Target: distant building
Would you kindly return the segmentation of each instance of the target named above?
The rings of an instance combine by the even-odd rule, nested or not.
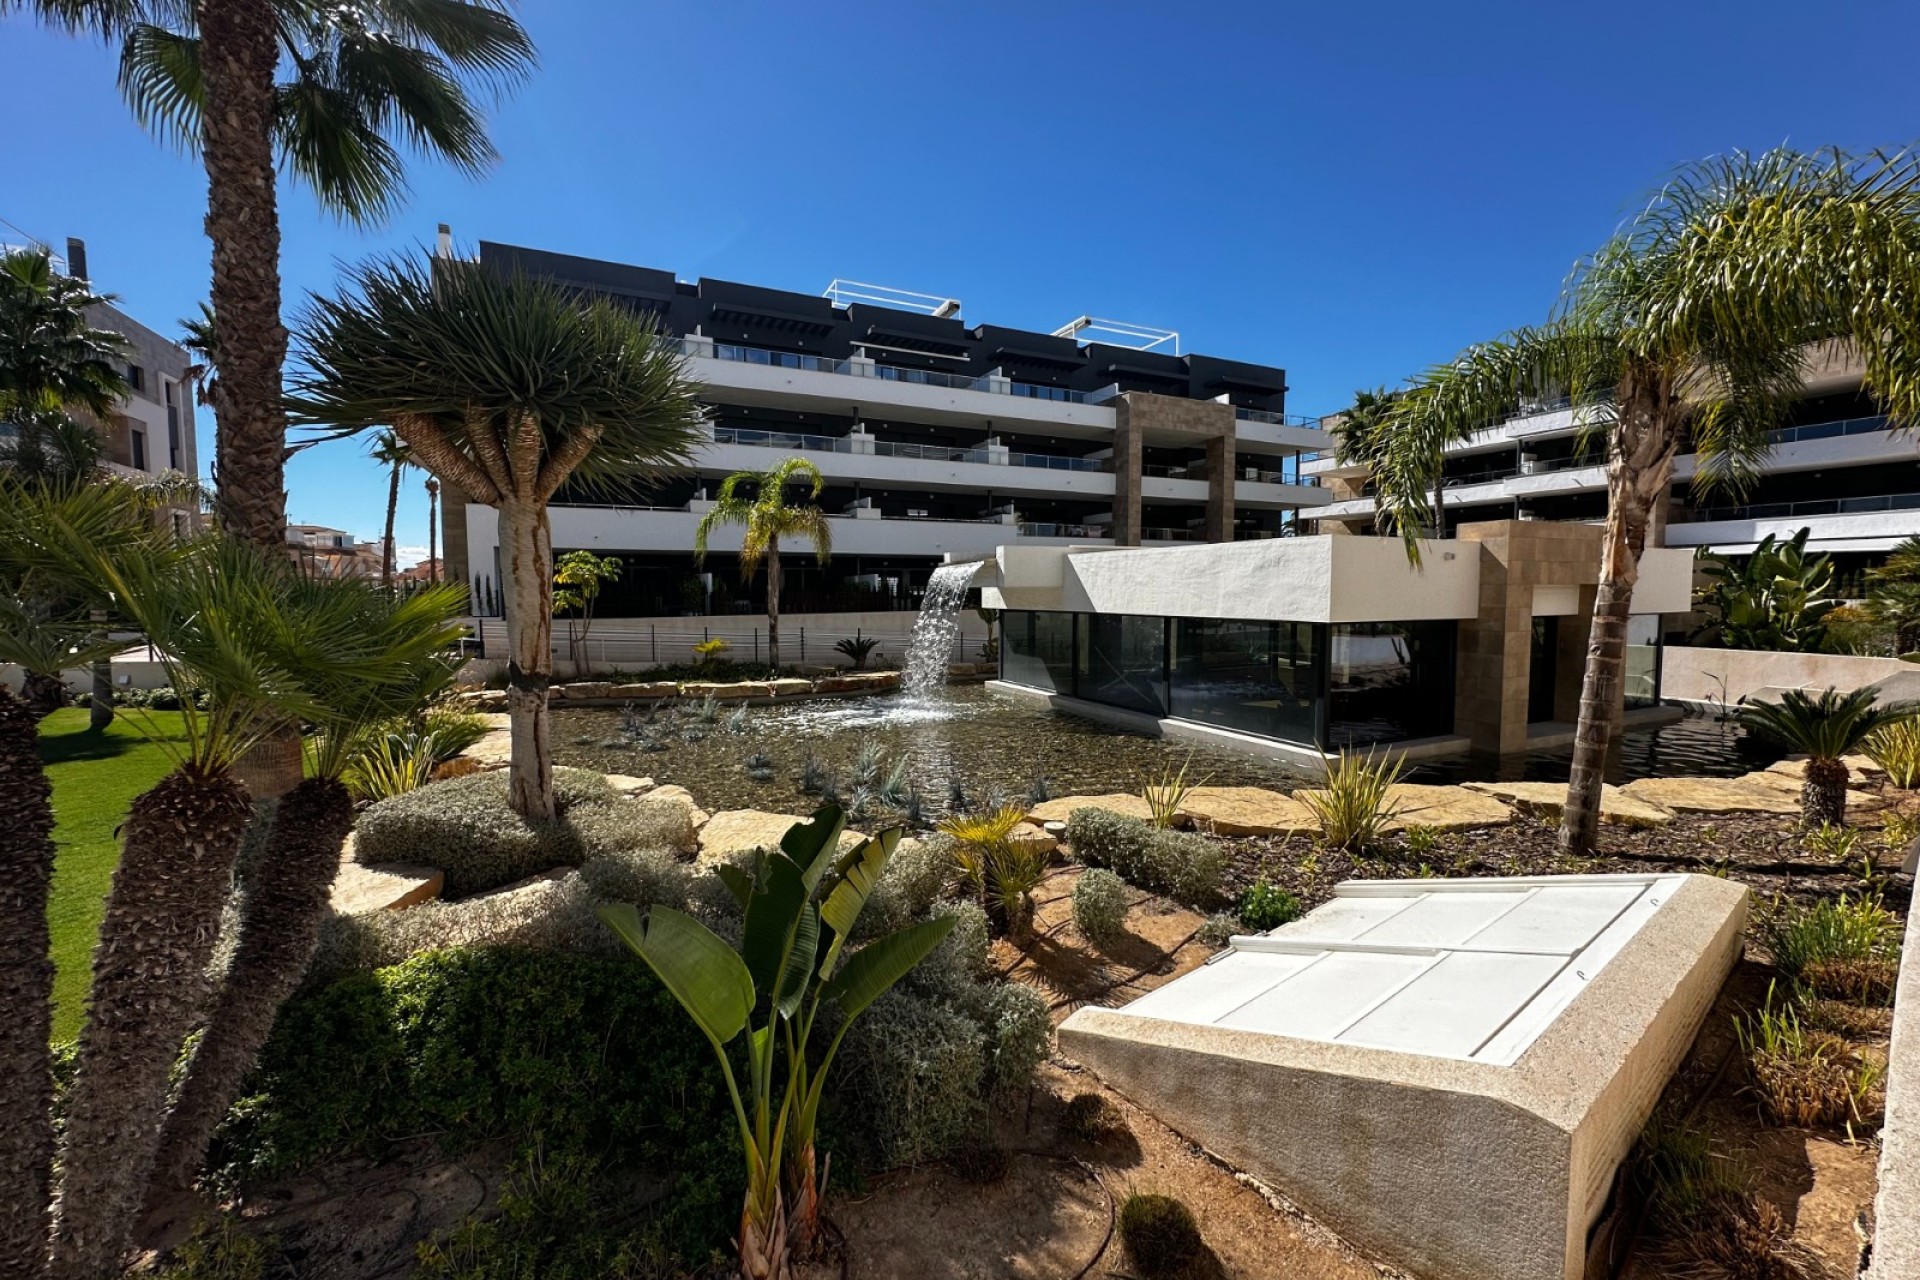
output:
[[[385,540],[361,541],[345,531],[325,526],[305,524],[289,524],[286,531],[287,541],[299,548],[301,560],[321,576],[329,578],[377,578],[382,571],[385,553]]]
[[[408,584],[438,582],[444,579],[444,565],[441,559],[435,558],[422,561],[395,574],[395,581]]]

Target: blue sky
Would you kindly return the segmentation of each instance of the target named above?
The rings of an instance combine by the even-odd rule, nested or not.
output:
[[[776,4],[549,0],[522,10],[543,66],[492,118],[501,163],[478,183],[422,161],[412,168],[412,197],[393,223],[371,232],[327,220],[303,191],[282,186],[288,304],[332,285],[336,261],[426,243],[442,220],[468,245],[481,237],[813,292],[837,275],[963,298],[967,319],[1048,329],[1084,312],[1179,329],[1185,349],[1278,364],[1290,371],[1290,409],[1319,413],[1548,308],[1567,268],[1675,163],[1734,148],[1897,145],[1920,136],[1908,56],[1920,34],[1920,11],[1888,0],[1547,4],[1008,3]],[[88,240],[92,276],[133,314],[167,332],[205,296],[204,177],[196,161],[155,143],[132,122],[115,89],[113,54],[13,17],[0,23],[0,217],[57,246],[70,234]],[[305,452],[290,469],[291,517],[377,535],[386,496],[381,472],[346,442]],[[403,499],[399,543],[424,550],[427,501],[416,476]],[[201,411],[201,458],[211,458],[211,415]]]

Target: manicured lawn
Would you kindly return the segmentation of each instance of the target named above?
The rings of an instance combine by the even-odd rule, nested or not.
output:
[[[181,742],[179,712],[122,712],[102,735],[90,732],[85,709],[63,709],[45,718],[40,726],[42,756],[52,782],[56,827],[56,862],[49,909],[52,955],[56,966],[53,1040],[57,1043],[75,1038],[80,1030],[89,977],[90,958],[120,850],[116,833],[134,797],[152,787],[173,765],[165,746],[145,736],[154,733]]]

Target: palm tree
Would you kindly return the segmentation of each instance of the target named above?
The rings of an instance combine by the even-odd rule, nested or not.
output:
[[[1555,315],[1541,327],[1518,329],[1426,372],[1396,400],[1373,471],[1382,521],[1400,530],[1417,561],[1417,536],[1429,523],[1428,492],[1441,452],[1530,398],[1569,393],[1608,448],[1608,516],[1560,848],[1573,855],[1590,851],[1597,831],[1604,760],[1622,695],[1625,640],[1637,570],[1651,518],[1670,493],[1675,455],[1688,438],[1700,459],[1695,487],[1741,486],[1768,449],[1768,432],[1803,391],[1808,352],[1821,340],[1847,340],[1864,364],[1866,386],[1896,423],[1920,417],[1920,349],[1907,338],[1920,301],[1920,162],[1913,155],[1778,152],[1738,154],[1685,167],[1599,251],[1576,265]]]
[[[421,466],[474,501],[497,508],[505,564],[509,645],[510,795],[516,811],[536,818],[554,816],[547,694],[552,672],[552,545],[547,503],[570,479],[614,490],[631,487],[687,461],[705,423],[677,350],[648,325],[605,299],[586,301],[548,281],[492,273],[466,262],[376,259],[349,272],[347,288],[339,298],[315,297],[302,319],[297,339],[304,368],[290,396],[294,419],[342,436],[389,424]]]
[[[406,190],[401,144],[477,175],[496,159],[472,90],[499,91],[523,76],[534,61],[531,41],[503,7],[477,0],[374,0],[353,6],[286,0],[0,0],[0,7],[29,7],[53,25],[99,35],[120,46],[120,86],[138,119],[162,138],[200,152],[210,182],[206,228],[213,245],[211,305],[225,343],[218,380],[208,386],[216,409],[220,524],[236,535],[277,550],[284,542],[284,416],[279,399],[287,341],[281,318],[276,167],[282,165],[313,190],[323,208],[358,224],[378,224],[398,206]]]
[[[1904,654],[1920,650],[1920,535],[1908,537],[1896,546],[1882,565],[1867,574],[1866,610],[1873,620],[1892,629],[1895,654]]]
[[[298,986],[318,938],[355,808],[342,776],[363,738],[398,718],[417,714],[450,684],[459,663],[444,656],[458,643],[465,594],[458,588],[431,587],[399,597],[363,582],[291,575],[282,589],[282,613],[291,621],[281,633],[261,638],[282,651],[280,660],[296,673],[317,714],[310,774],[279,799],[263,852],[245,886],[236,950],[165,1123],[147,1203],[152,1206],[191,1187],[216,1128],[237,1097],[283,1002]],[[324,655],[305,652],[321,641],[334,646]],[[369,670],[382,673],[376,681],[361,678]]]
[[[389,468],[389,480],[384,533],[384,547],[381,574],[381,586],[390,588],[396,566],[394,531],[401,480],[403,471],[413,464],[412,450],[389,429],[376,434],[370,453],[375,461]]]
[[[10,251],[0,257],[0,420],[10,421],[19,416],[84,412],[102,421],[124,400],[128,389],[121,372],[129,348],[124,336],[91,325],[87,309],[112,302],[111,295],[94,294],[87,282],[52,270],[50,250],[37,247]]]
[[[440,482],[430,475],[423,483],[429,498],[429,511],[428,532],[429,540],[427,561],[429,581],[437,584],[442,578],[441,568],[439,564],[438,531],[438,500],[440,492]]]
[[[1844,825],[1848,768],[1842,757],[1857,752],[1876,730],[1920,716],[1920,702],[1875,706],[1877,692],[1869,686],[1843,695],[1831,687],[1813,696],[1798,688],[1784,691],[1778,703],[1762,702],[1741,705],[1735,720],[1750,731],[1772,738],[1789,749],[1807,755],[1802,793],[1803,822],[1809,826]]]
[[[779,541],[783,537],[797,537],[809,541],[818,562],[825,564],[831,555],[831,530],[826,514],[813,504],[789,505],[784,497],[788,486],[795,483],[810,485],[809,499],[818,499],[825,485],[820,472],[812,462],[795,456],[764,472],[738,472],[724,478],[714,505],[702,517],[695,531],[695,563],[704,563],[711,530],[730,524],[743,527],[740,563],[742,580],[749,582],[763,561],[768,568],[767,613],[769,624],[769,664],[776,676],[779,672],[779,601],[782,576]]]

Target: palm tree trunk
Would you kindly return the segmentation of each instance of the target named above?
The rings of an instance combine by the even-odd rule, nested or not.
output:
[[[1558,850],[1570,856],[1590,855],[1598,835],[1606,758],[1621,704],[1628,623],[1653,496],[1669,487],[1677,436],[1676,405],[1669,379],[1657,369],[1631,369],[1617,392],[1619,418],[1608,475],[1608,507],[1595,610],[1591,625],[1567,799],[1559,835]]]
[[[124,845],[93,960],[91,1009],[83,1031],[60,1150],[61,1177],[52,1232],[51,1280],[96,1280],[118,1274],[157,1152],[171,1069],[204,1001],[204,973],[216,939],[234,860],[253,812],[245,788],[224,773],[182,766],[133,802],[124,829]]]
[[[111,657],[104,655],[91,662],[91,686],[89,698],[89,724],[92,732],[104,732],[114,721],[114,696]],[[104,610],[91,610],[89,620],[104,627],[106,616]],[[107,639],[104,630],[90,635],[89,642],[97,644]]]
[[[777,538],[773,538],[770,544],[767,556],[768,575],[767,610],[769,625],[768,661],[773,674],[777,678],[780,669],[779,652],[779,604],[782,573]]]
[[[763,1215],[755,1204],[753,1188],[748,1189],[737,1242],[742,1280],[790,1280],[792,1274],[790,1253],[780,1192],[777,1186],[773,1189],[772,1208]]]
[[[50,1110],[53,1096],[50,1052],[52,979],[47,908],[54,856],[51,789],[39,756],[36,715],[10,693],[0,688],[0,1006],[7,1014],[0,1022],[0,1276],[35,1277],[44,1272],[48,1233],[48,1204],[54,1140]]]
[[[205,98],[213,107],[203,113],[203,158],[208,177],[207,233],[212,243],[211,299],[220,340],[219,377],[215,383],[217,492],[216,516],[227,533],[272,549],[285,545],[284,472],[285,416],[280,406],[287,335],[281,321],[280,246],[273,143],[275,76],[279,53],[274,10],[270,0],[202,0],[197,7]]]
[[[441,579],[440,569],[437,564],[438,556],[438,499],[439,485],[430,479],[427,485],[429,497],[429,528],[428,582],[437,584]]]
[[[396,463],[391,470],[384,528],[384,548],[381,584],[383,588],[391,588],[396,562],[394,542],[394,533],[401,478],[401,467]]]
[[[267,1038],[279,1008],[301,982],[319,935],[344,842],[354,817],[349,791],[335,777],[305,779],[280,799],[264,854],[248,882],[236,953],[165,1125],[147,1203],[151,1208],[169,1194],[190,1189],[217,1128],[234,1101]]]
[[[527,817],[550,818],[555,815],[547,696],[552,677],[552,554],[549,518],[543,503],[510,498],[499,506],[500,539],[508,552],[505,574],[509,655],[507,699],[511,738],[510,797],[513,810]]]
[[[1825,825],[1844,826],[1847,794],[1846,786],[1849,776],[1848,766],[1839,759],[1808,759],[1806,766],[1802,791],[1803,822],[1807,827],[1816,829]]]

